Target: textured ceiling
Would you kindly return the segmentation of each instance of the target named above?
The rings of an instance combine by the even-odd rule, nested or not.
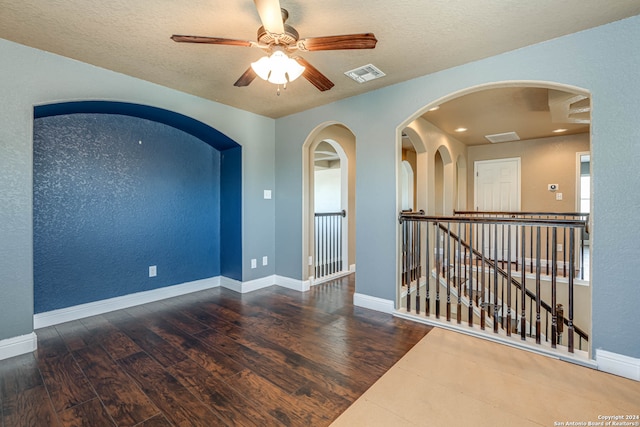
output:
[[[243,47],[175,43],[168,38],[173,34],[199,35],[254,40],[260,20],[252,0],[193,0],[186,2],[163,0],[19,0],[0,0],[0,37],[78,60],[269,117],[279,117],[469,62],[624,18],[640,14],[640,1],[636,0],[537,0],[525,1],[503,0],[366,0],[329,0],[317,1],[281,0],[281,6],[289,10],[290,17],[287,23],[295,27],[302,37],[374,32],[379,42],[374,50],[307,52],[301,55],[332,80],[336,87],[321,93],[303,78],[293,82],[277,97],[275,85],[256,79],[249,87],[239,88],[232,85],[250,64],[264,54],[259,49]],[[344,76],[344,72],[371,63],[381,69],[387,76],[361,85]]]

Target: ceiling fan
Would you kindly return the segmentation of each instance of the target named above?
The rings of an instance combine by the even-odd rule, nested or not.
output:
[[[285,86],[289,82],[300,76],[304,77],[320,91],[326,91],[333,87],[334,83],[302,57],[289,55],[297,51],[311,51],[357,49],[371,49],[375,48],[377,41],[373,33],[366,33],[306,38],[300,39],[297,30],[286,23],[288,16],[287,10],[280,7],[280,0],[253,0],[263,25],[257,30],[257,42],[225,38],[181,35],[172,35],[171,39],[177,42],[228,45],[260,48],[269,54],[249,67],[233,85],[238,87],[247,86],[258,76],[273,83]]]

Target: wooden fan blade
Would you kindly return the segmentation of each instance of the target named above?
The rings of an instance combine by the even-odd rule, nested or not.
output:
[[[215,44],[238,46],[250,47],[252,44],[252,42],[243,40],[229,39],[225,38],[209,37],[196,36],[180,35],[172,35],[170,38],[176,42],[194,43]]]
[[[281,9],[279,0],[254,0],[254,2],[261,20],[263,26],[268,32],[276,34],[284,34],[284,28]]]
[[[323,91],[329,90],[335,85],[328,78],[303,58],[299,57],[296,57],[295,60],[301,65],[305,67],[305,70],[302,75],[305,78],[317,88],[318,90]]]
[[[316,37],[303,39],[297,42],[297,45],[300,50],[312,51],[331,50],[354,49],[371,49],[375,48],[377,41],[373,33],[361,33],[363,34],[340,35],[334,36]]]
[[[257,75],[254,70],[250,66],[234,84],[234,86],[238,87],[242,87],[247,86],[257,77]]]

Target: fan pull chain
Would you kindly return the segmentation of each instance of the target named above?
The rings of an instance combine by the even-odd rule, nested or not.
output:
[[[277,85],[277,96],[280,96],[280,85]],[[287,86],[286,82],[283,86],[282,84],[283,90],[286,90]]]

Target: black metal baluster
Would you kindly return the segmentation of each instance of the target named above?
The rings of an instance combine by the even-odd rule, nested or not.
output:
[[[567,228],[563,226],[563,276],[567,278],[567,262],[566,258],[567,250],[566,240]]]
[[[430,316],[430,282],[431,276],[430,259],[430,255],[432,252],[430,249],[430,243],[429,230],[430,228],[429,223],[426,223],[426,245],[425,243],[426,252],[425,256],[426,260],[426,274],[425,297],[426,297],[425,306],[426,316]]]
[[[546,260],[546,274],[549,275],[549,264],[550,260],[549,259],[549,227],[545,227],[546,233],[546,252],[545,256]],[[556,248],[552,248],[552,249],[555,253]],[[547,218],[551,218],[548,215]]]
[[[507,332],[507,336],[511,336],[511,327],[512,329],[511,320],[511,295],[512,281],[511,258],[511,224],[507,228],[507,266],[507,325],[506,330]]]
[[[536,229],[536,343],[539,344],[541,343],[541,334],[540,330],[541,326],[541,318],[540,314],[541,308],[541,300],[540,296],[541,290],[541,257],[540,242],[540,226],[537,226]]]
[[[534,272],[533,265],[534,258],[533,257],[533,246],[534,248],[533,241],[533,227],[529,227],[530,229],[530,272],[532,273]]]
[[[420,285],[422,266],[421,246],[422,232],[422,222],[417,222],[417,236],[416,240],[417,242],[416,246],[417,258],[417,270],[416,296],[416,300],[415,304],[416,308],[416,313],[419,314],[421,305],[420,302]]]
[[[436,291],[435,308],[436,319],[440,319],[440,278],[441,264],[443,263],[444,251],[441,247],[440,234],[440,224],[437,222],[435,222],[436,236],[436,280],[435,287]]]
[[[573,322],[574,314],[574,252],[575,251],[574,244],[575,237],[574,232],[575,228],[570,228],[569,233],[569,267],[568,290],[568,329],[568,351],[573,354],[574,350],[574,326]]]
[[[412,252],[413,236],[412,237],[413,229],[413,221],[409,221],[410,225],[407,230],[408,234],[407,239],[407,271],[406,276],[407,280],[406,306],[406,310],[409,314],[411,310],[411,283],[412,275],[411,271],[413,263],[412,256],[413,256]]]
[[[447,223],[446,250],[446,256],[447,254],[446,263],[446,317],[447,321],[451,321],[451,276],[451,237],[450,222]]]
[[[519,244],[518,246],[519,239],[518,226],[516,226],[515,245],[515,260],[516,262],[515,269],[517,273],[519,270],[519,265],[518,261],[519,257]],[[523,278],[524,280],[524,276],[523,274]]]
[[[469,284],[468,282],[469,296],[468,319],[468,326],[473,326],[474,301],[473,282],[473,263],[474,265],[473,250],[474,247],[473,242],[473,224],[469,222],[469,266],[470,272],[468,275]]]
[[[497,243],[498,239],[498,227],[494,223],[494,233],[496,245],[495,243],[494,248],[494,259],[493,274],[494,284],[493,317],[493,325],[494,333],[498,332],[499,321],[498,314],[498,271],[497,267],[498,257],[498,247]]]
[[[481,282],[482,280],[481,287],[482,289],[480,297],[480,306],[481,310],[480,319],[480,325],[482,330],[484,330],[486,325],[486,317],[485,308],[486,304],[490,301],[490,292],[489,294],[489,298],[485,299],[487,285],[486,281],[485,270],[486,261],[484,247],[485,249],[485,229],[487,225],[483,224],[481,234]],[[489,284],[489,290],[490,288],[490,282]]]
[[[552,348],[556,348],[556,345],[558,341],[558,328],[557,305],[557,251],[553,251],[552,262],[551,289],[551,299],[552,318],[551,339],[551,344]],[[552,231],[552,247],[556,248],[557,242],[557,227],[554,227]]]
[[[521,300],[521,309],[520,328],[521,340],[526,340],[526,278],[526,272],[524,256],[525,256],[525,247],[526,227],[522,225],[521,230],[521,253],[523,258],[522,261],[522,271],[521,276],[522,278],[521,283],[522,287]]]
[[[455,281],[457,289],[457,323],[461,324],[462,290],[461,266],[462,262],[460,258],[461,256],[461,224],[462,223],[458,222],[457,234],[456,245],[456,256],[453,257],[456,259],[454,264],[456,273]]]

